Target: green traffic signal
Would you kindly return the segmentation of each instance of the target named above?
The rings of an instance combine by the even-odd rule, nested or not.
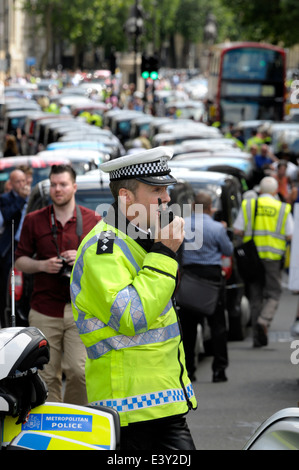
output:
[[[158,74],[159,62],[157,57],[155,56],[147,56],[144,54],[142,55],[141,70],[141,75],[143,79],[147,79],[150,78],[154,80],[158,79]]]
[[[150,73],[150,77],[152,80],[156,80],[158,77],[158,73],[157,71],[153,71]]]

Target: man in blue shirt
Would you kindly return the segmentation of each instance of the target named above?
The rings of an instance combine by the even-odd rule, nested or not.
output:
[[[268,170],[274,170],[273,162],[278,161],[278,159],[270,150],[267,144],[262,144],[261,148],[259,153],[255,155],[255,162],[254,160],[255,166],[257,171],[259,171],[262,177],[266,175],[265,171]]]
[[[214,314],[207,317],[211,332],[212,344],[214,359],[212,365],[213,376],[212,377],[213,382],[219,382],[226,381],[225,369],[228,365],[227,342],[227,334],[224,311],[224,285],[222,271],[222,255],[231,256],[233,252],[233,245],[227,234],[225,222],[217,222],[213,218],[212,198],[208,192],[201,192],[196,195],[195,200],[194,210],[191,216],[191,220],[185,219],[185,238],[183,246],[181,265],[183,270],[191,272],[195,274],[200,278],[220,283],[222,286],[217,306]],[[195,348],[197,333],[197,327],[198,323],[203,323],[203,318],[200,318],[195,312],[189,311],[184,308],[180,308],[180,316],[183,333],[183,339],[186,357],[186,363],[190,379],[195,381]],[[202,224],[195,223],[196,219],[196,212],[202,210]]]

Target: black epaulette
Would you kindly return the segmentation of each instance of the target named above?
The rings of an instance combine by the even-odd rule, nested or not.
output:
[[[105,231],[100,233],[97,245],[97,250],[96,255],[107,253],[113,254],[113,248],[115,237],[115,233],[109,230],[110,231]]]

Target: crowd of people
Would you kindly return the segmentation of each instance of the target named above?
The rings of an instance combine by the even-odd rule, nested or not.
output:
[[[147,140],[143,151],[115,159],[101,165],[101,169],[110,175],[110,185],[115,201],[106,217],[102,220],[91,211],[76,204],[76,174],[69,165],[54,165],[49,173],[52,204],[33,213],[25,214],[32,183],[31,169],[19,168],[10,174],[6,192],[0,196],[1,320],[4,316],[5,302],[12,262],[11,249],[14,242],[16,268],[35,277],[30,305],[29,324],[38,327],[46,336],[50,345],[51,357],[41,374],[49,388],[49,401],[63,401],[80,405],[90,403],[116,407],[121,419],[121,448],[128,450],[193,450],[195,447],[184,414],[197,407],[192,382],[197,379],[196,348],[197,325],[203,323],[205,315],[198,315],[175,302],[178,272],[193,272],[197,277],[221,284],[214,314],[207,319],[211,332],[213,353],[212,383],[228,381],[226,370],[229,364],[225,315],[225,282],[220,258],[233,255],[234,246],[227,233],[225,221],[217,222],[213,219],[212,201],[208,192],[200,192],[195,196],[189,234],[182,218],[176,217],[165,227],[161,226],[159,216],[159,198],[164,208],[170,201],[166,187],[176,183],[167,165],[172,153],[165,147],[150,149]],[[297,168],[284,153],[283,158],[274,155],[269,141],[264,136],[254,135],[249,142],[244,142],[240,133],[233,133],[234,137],[251,153],[254,166],[253,193],[245,195],[234,227],[235,235],[245,240],[251,237],[254,229],[254,240],[264,267],[264,282],[252,282],[245,286],[250,302],[254,348],[262,348],[268,344],[268,332],[278,307],[281,294],[281,277],[285,254],[293,233],[293,206],[299,201]],[[184,248],[198,228],[194,224],[196,210],[199,205],[203,209],[202,243],[188,251]],[[135,204],[146,209],[135,225],[132,213]],[[131,106],[143,106],[142,98],[132,93]],[[152,225],[152,206],[157,217]],[[65,389],[61,386],[64,373]]]

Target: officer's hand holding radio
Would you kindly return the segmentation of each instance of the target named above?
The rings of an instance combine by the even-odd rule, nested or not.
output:
[[[175,252],[179,249],[184,239],[185,234],[184,229],[184,225],[185,223],[183,218],[174,215],[172,211],[167,207],[163,208],[161,199],[159,197],[158,202],[159,206],[157,216],[158,220],[155,242],[161,242],[170,249]]]

